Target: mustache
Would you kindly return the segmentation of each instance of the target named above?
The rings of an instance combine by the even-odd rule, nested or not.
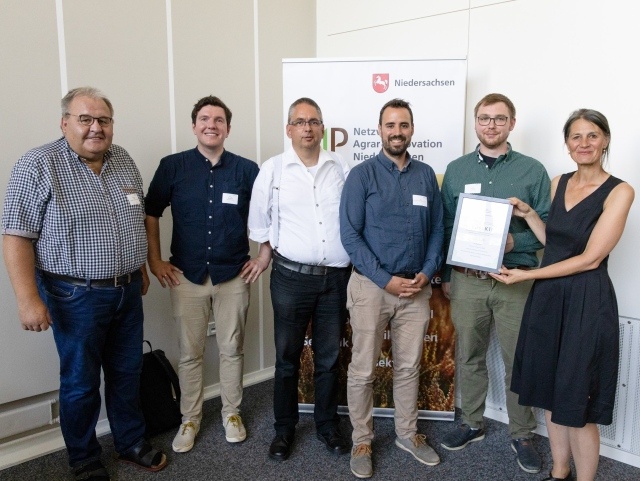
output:
[[[406,141],[406,137],[403,135],[394,135],[396,136],[392,136],[388,137],[389,142],[390,141],[397,140]]]

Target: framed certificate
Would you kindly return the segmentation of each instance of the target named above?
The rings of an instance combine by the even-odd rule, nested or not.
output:
[[[513,207],[508,200],[462,193],[459,197],[455,219],[446,262],[448,264],[495,273],[499,272],[502,263]]]

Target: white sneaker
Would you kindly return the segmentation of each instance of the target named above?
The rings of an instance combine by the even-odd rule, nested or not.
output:
[[[237,413],[235,414],[228,414],[223,422],[223,425],[225,429],[226,440],[231,443],[241,442],[246,439],[246,431],[241,418]]]
[[[173,441],[172,446],[174,452],[187,452],[193,448],[195,438],[199,430],[199,424],[189,421],[181,425]]]

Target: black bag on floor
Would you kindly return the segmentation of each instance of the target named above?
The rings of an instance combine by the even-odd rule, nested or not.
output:
[[[146,425],[145,436],[151,437],[177,427],[181,424],[180,399],[181,394],[177,374],[166,357],[164,351],[158,349],[154,350],[149,342],[145,340],[151,350],[143,354],[143,363],[140,381],[140,402]]]

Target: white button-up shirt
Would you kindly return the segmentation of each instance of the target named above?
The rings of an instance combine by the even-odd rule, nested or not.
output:
[[[292,148],[285,152],[264,162],[253,186],[248,223],[250,239],[260,243],[268,242],[283,256],[298,263],[336,267],[347,267],[351,261],[343,247],[340,238],[339,209],[341,195],[345,179],[349,171],[349,166],[344,160],[336,156],[337,161],[326,150],[321,150],[315,175],[304,165]],[[279,218],[278,227],[278,239],[275,239],[272,217],[273,194],[278,195]],[[274,178],[274,161],[279,158],[281,162],[281,177],[278,190],[273,188],[279,183]]]

